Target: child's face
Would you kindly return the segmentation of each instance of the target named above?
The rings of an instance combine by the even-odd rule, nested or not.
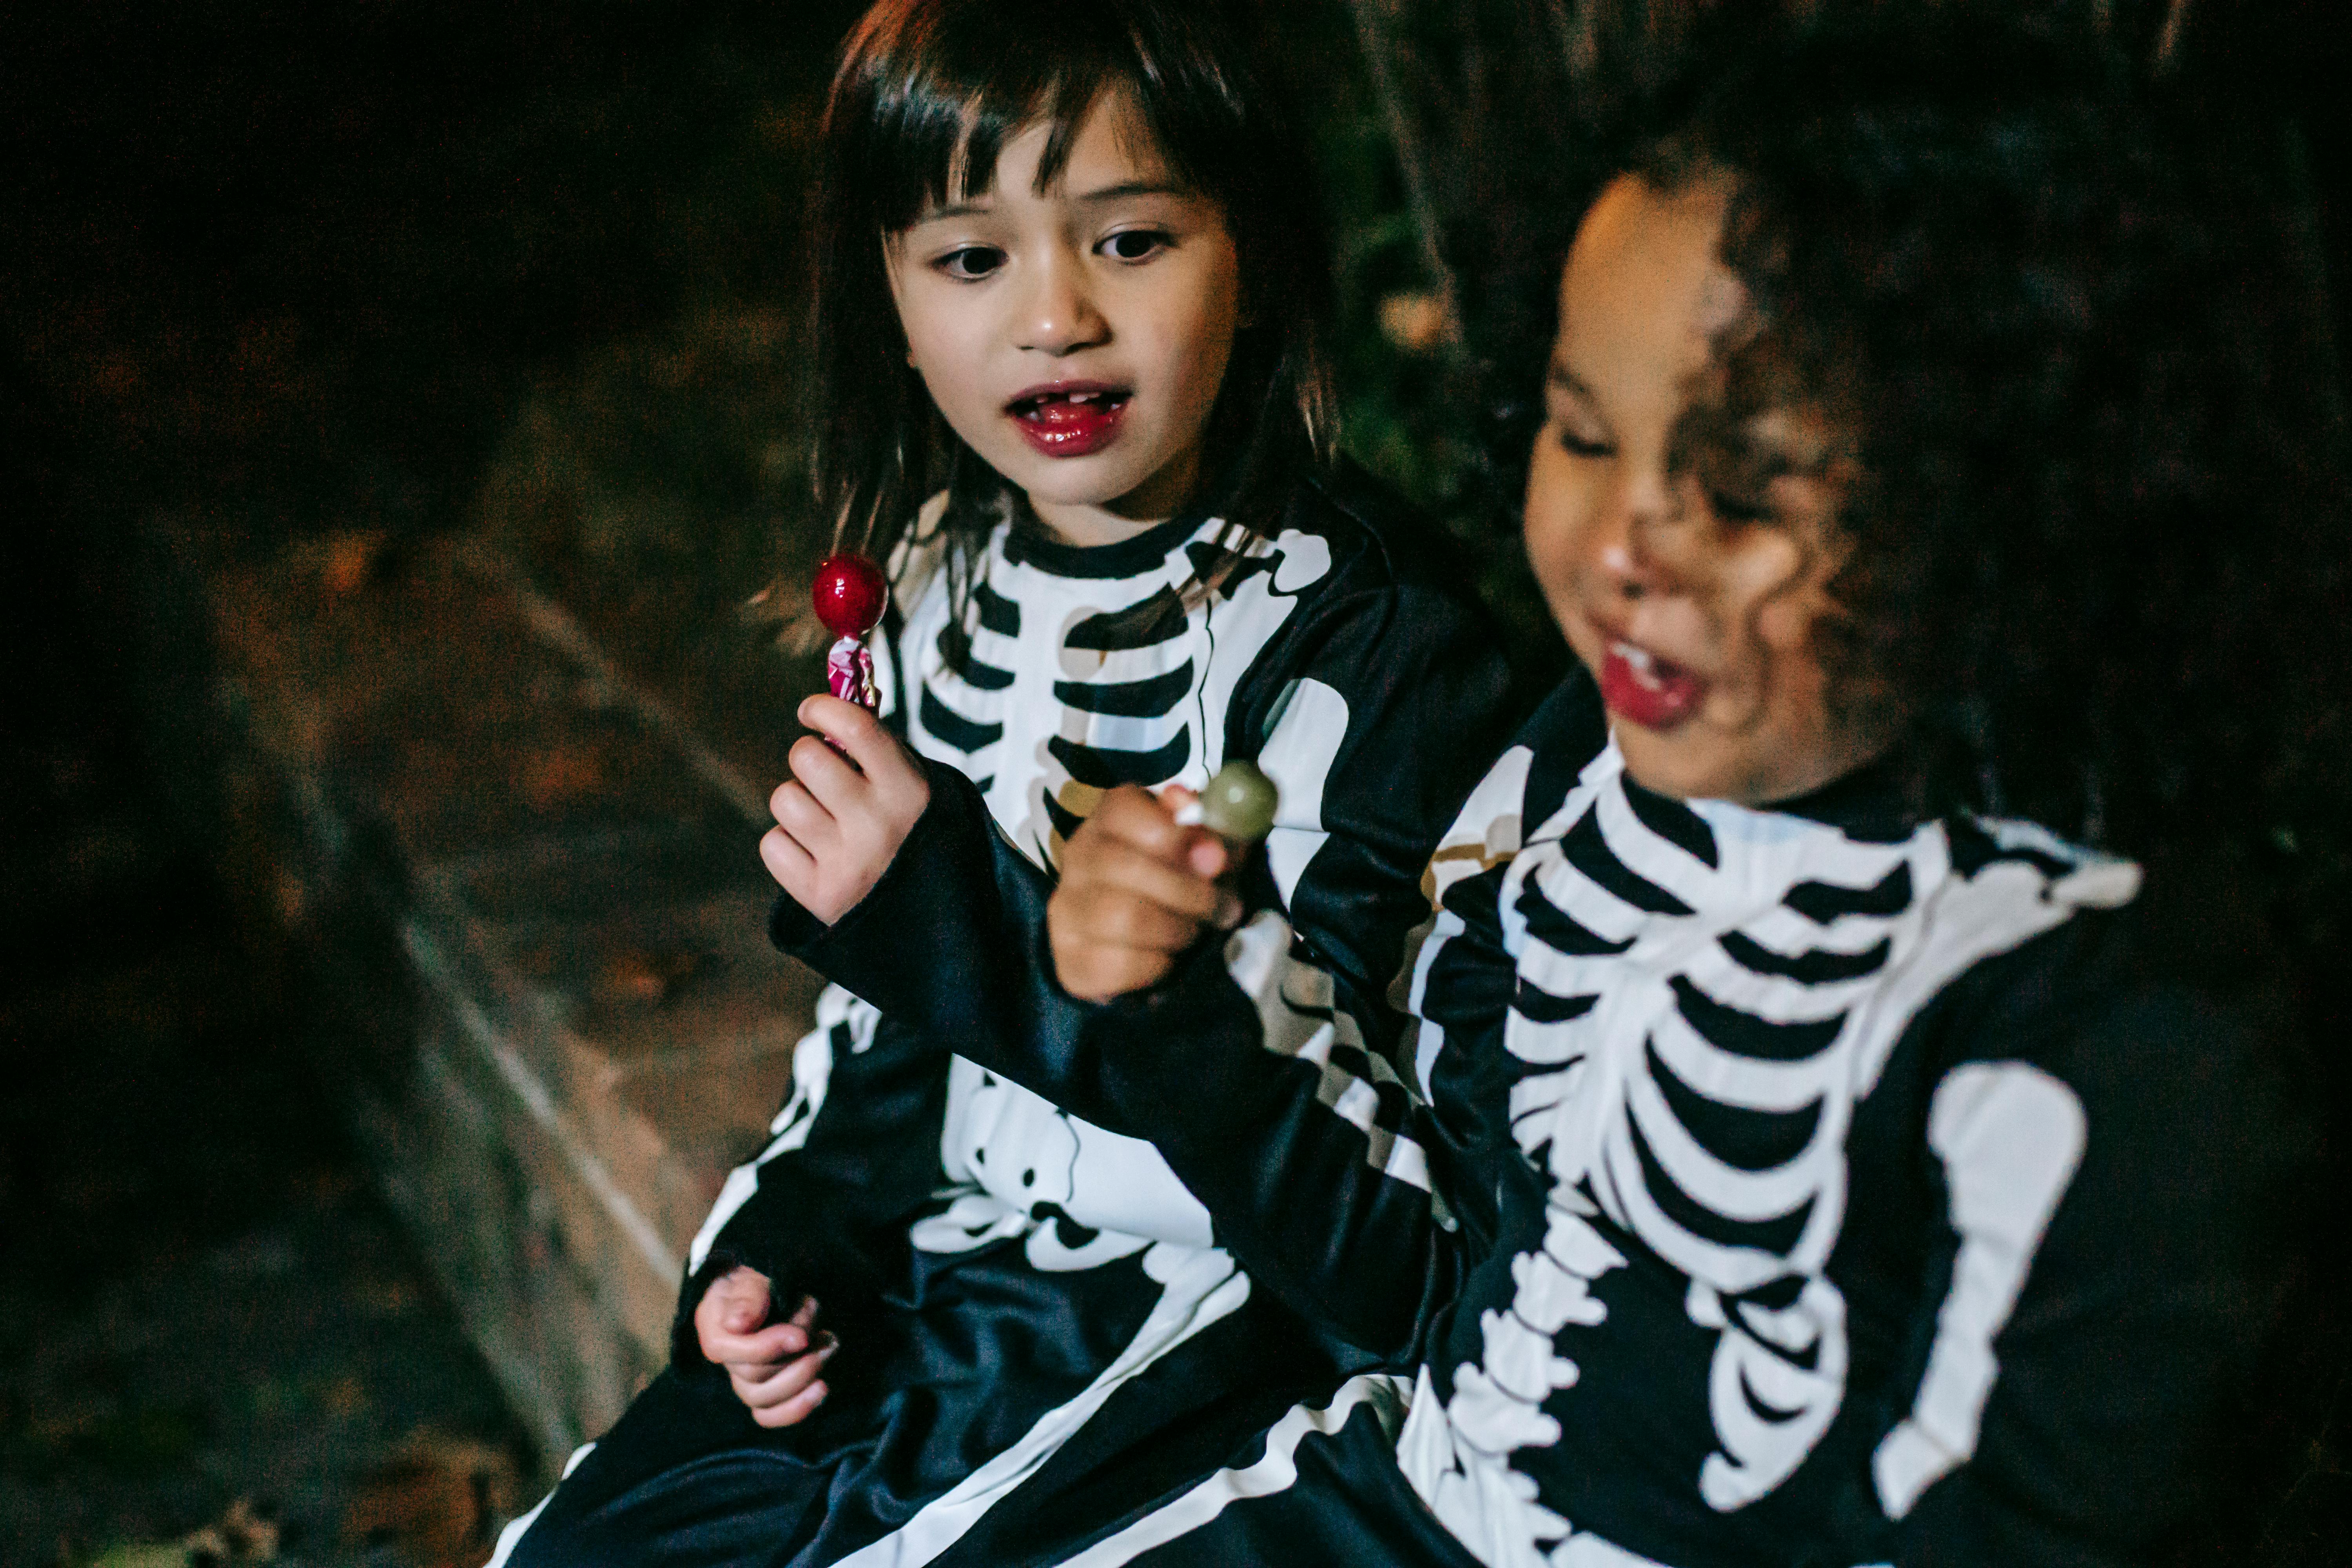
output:
[[[1041,520],[1074,543],[1104,542],[1126,536],[1180,510],[1201,479],[1203,436],[1234,340],[1240,289],[1238,256],[1218,204],[1182,188],[1160,159],[1123,90],[1100,96],[1077,128],[1062,177],[1042,195],[1034,187],[1050,127],[1031,125],[1004,144],[991,189],[964,205],[932,209],[886,245],[889,274],[913,363],[951,428],[990,465],[1025,492]]]
[[[1747,291],[1717,255],[1730,188],[1727,180],[1699,179],[1671,197],[1629,177],[1608,188],[1582,224],[1562,276],[1560,326],[1547,380],[1547,418],[1533,452],[1525,517],[1528,554],[1549,605],[1575,652],[1599,681],[1628,771],[1638,783],[1669,795],[1765,805],[1827,784],[1884,748],[1886,725],[1849,716],[1832,700],[1819,639],[1841,613],[1826,588],[1844,553],[1833,520],[1847,463],[1835,430],[1801,406],[1739,417],[1726,411],[1726,354],[1757,335]]]

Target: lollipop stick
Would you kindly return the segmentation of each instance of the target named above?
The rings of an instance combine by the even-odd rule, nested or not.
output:
[[[875,679],[873,657],[866,637],[880,623],[888,601],[887,581],[876,563],[862,555],[847,552],[832,555],[820,564],[812,589],[816,615],[837,639],[827,653],[826,685],[833,696],[878,713],[879,691]]]

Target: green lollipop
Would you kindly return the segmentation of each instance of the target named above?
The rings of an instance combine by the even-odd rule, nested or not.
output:
[[[1227,762],[1207,784],[1200,797],[1200,823],[1229,842],[1248,846],[1263,838],[1273,826],[1279,803],[1279,791],[1272,780],[1249,761],[1238,760]]]

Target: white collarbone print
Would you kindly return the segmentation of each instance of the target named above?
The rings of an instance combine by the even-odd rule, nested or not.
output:
[[[1290,530],[1271,540],[1244,535],[1229,558],[1230,529],[1213,520],[1118,576],[1075,576],[999,529],[976,573],[963,624],[969,655],[957,661],[946,573],[933,573],[898,644],[909,665],[908,731],[915,749],[972,777],[1011,841],[1044,868],[1057,865],[1061,846],[1107,790],[1120,784],[1202,785],[1223,762],[1227,710],[1240,679],[1292,615],[1300,595],[1330,572],[1330,546],[1318,535]]]
[[[1849,1124],[1906,1028],[1935,993],[1973,964],[2063,922],[2079,907],[2122,904],[2137,891],[2137,868],[2092,858],[2031,829],[1983,824],[1997,844],[2028,852],[1958,875],[1945,828],[1931,823],[1891,842],[1870,842],[1797,816],[1702,802],[1684,805],[1630,787],[1611,743],[1503,873],[1496,913],[1517,979],[1502,1040],[1510,1056],[1534,1068],[1512,1087],[1509,1110],[1516,1145],[1549,1180],[1549,1221],[1541,1246],[1515,1258],[1510,1308],[1482,1314],[1482,1357],[1455,1368],[1443,1409],[1426,1375],[1401,1447],[1405,1470],[1442,1520],[1490,1565],[1636,1561],[1545,1509],[1510,1456],[1559,1443],[1562,1427],[1542,1406],[1580,1376],[1556,1343],[1564,1330],[1606,1322],[1594,1284],[1628,1263],[1629,1242],[1685,1278],[1688,1321],[1716,1337],[1707,1388],[1716,1444],[1692,1481],[1715,1511],[1739,1510],[1786,1482],[1827,1432],[1846,1392],[1846,1301],[1824,1270],[1845,1218]],[[1927,1394],[1893,1463],[1907,1488],[1954,1444],[1926,1445]],[[1985,1387],[1957,1370],[1981,1363],[1937,1342],[1960,1387],[1938,1407],[1980,1409]],[[1996,1327],[1978,1289],[1960,1316],[1980,1345]],[[2047,1183],[2022,1205],[2044,1223],[2058,1194]],[[2005,1315],[2015,1279],[1991,1302]]]

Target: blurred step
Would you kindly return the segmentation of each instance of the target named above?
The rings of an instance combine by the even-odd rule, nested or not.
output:
[[[685,1252],[727,1170],[759,1149],[789,1078],[791,1047],[808,1026],[819,981],[765,942],[769,884],[756,855],[764,792],[605,658],[578,625],[478,540],[423,542],[385,562],[363,541],[334,541],[213,573],[214,632],[227,747],[228,824],[217,853],[242,903],[339,1020],[340,1058],[327,1065],[378,1179],[464,1312],[467,1328],[552,1463],[605,1427],[667,1358],[667,1329]],[[775,711],[787,721],[797,695],[779,679]]]

